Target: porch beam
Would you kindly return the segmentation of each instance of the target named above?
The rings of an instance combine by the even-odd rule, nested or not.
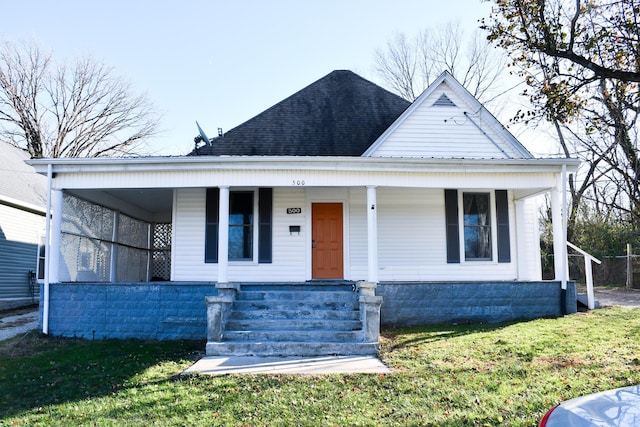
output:
[[[229,186],[219,186],[219,209],[218,254],[218,274],[217,283],[224,284],[228,283],[228,262],[229,258],[228,254],[229,224],[229,197],[230,191]]]
[[[368,276],[367,281],[370,283],[378,283],[378,241],[377,218],[377,212],[378,208],[377,203],[377,191],[375,186],[367,186],[367,226],[368,236],[367,240],[368,246]]]

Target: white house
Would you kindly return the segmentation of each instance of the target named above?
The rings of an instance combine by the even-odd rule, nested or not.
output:
[[[32,304],[38,301],[38,286],[35,282],[39,255],[39,245],[44,238],[46,191],[46,179],[25,163],[29,157],[26,152],[5,142],[0,142],[0,309]]]
[[[39,159],[28,162],[48,178],[52,213],[46,274],[42,295],[44,333],[90,337],[208,338],[208,354],[307,354],[375,352],[379,326],[472,321],[497,321],[555,315],[576,311],[575,286],[566,280],[566,245],[562,217],[565,176],[579,166],[577,159],[535,159],[478,101],[448,73],[442,74],[415,102],[410,103],[347,70],[333,72],[213,141],[203,138],[189,156],[93,159]],[[533,197],[552,193],[557,281],[541,281],[537,210]]]

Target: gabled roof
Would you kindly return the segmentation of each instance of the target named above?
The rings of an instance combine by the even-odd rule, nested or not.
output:
[[[459,158],[472,159],[529,159],[533,158],[530,152],[470,93],[446,70],[438,77],[366,151],[363,156],[370,157]]]
[[[6,202],[23,207],[31,209],[36,209],[44,211],[46,203],[46,177],[36,173],[35,169],[24,162],[30,157],[27,152],[8,143],[0,141],[0,202]]]
[[[190,155],[274,156],[360,156],[394,121],[411,103],[350,71],[339,70],[332,72],[244,123],[212,140],[211,145],[194,150]]]

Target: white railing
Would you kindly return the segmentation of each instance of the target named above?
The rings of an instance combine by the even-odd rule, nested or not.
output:
[[[598,259],[581,249],[575,245],[567,241],[567,246],[573,249],[582,255],[583,255],[585,264],[585,279],[587,290],[587,297],[588,309],[593,310],[595,307],[595,300],[593,288],[593,280],[592,265],[592,261],[598,263],[596,264],[601,264],[601,260]]]

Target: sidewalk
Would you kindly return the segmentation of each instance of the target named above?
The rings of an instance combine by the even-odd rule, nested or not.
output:
[[[305,374],[309,375],[330,374],[347,374],[364,373],[387,374],[393,372],[375,356],[338,356],[304,357],[238,357],[210,356],[201,359],[185,371],[183,374],[193,374],[197,373],[211,375],[240,374]]]
[[[26,313],[4,317],[0,318],[0,341],[6,340],[27,332],[38,329],[38,311],[36,307],[34,310]]]

